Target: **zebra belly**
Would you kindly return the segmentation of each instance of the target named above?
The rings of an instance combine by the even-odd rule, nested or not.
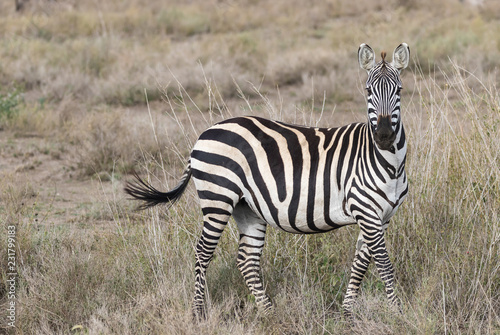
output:
[[[204,194],[204,200],[199,203],[203,206],[218,207],[230,211],[235,207],[238,202],[244,200],[253,211],[264,221],[274,227],[293,233],[317,233],[324,232],[355,223],[354,219],[343,212],[341,196],[330,200],[326,207],[323,196],[317,196],[313,199],[307,196],[299,195],[296,200],[291,197],[287,197],[282,201],[264,185],[271,185],[275,181],[265,180],[258,185],[255,181],[247,175],[243,177],[232,169],[222,168],[197,159],[192,157],[191,165],[195,187],[199,194]],[[208,199],[206,195],[212,195],[213,199]],[[222,197],[226,201],[220,201]]]
[[[245,198],[245,200],[252,210],[258,215],[267,223],[273,227],[292,233],[320,233],[339,228],[345,225],[349,225],[357,223],[352,217],[345,215],[343,210],[341,201],[330,202],[328,208],[329,210],[327,215],[324,214],[324,202],[316,198],[311,208],[296,208],[289,204],[285,203],[275,204],[271,205],[267,203],[256,203],[252,200]]]

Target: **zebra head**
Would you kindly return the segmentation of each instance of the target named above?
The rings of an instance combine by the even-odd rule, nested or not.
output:
[[[381,53],[382,60],[378,63],[375,62],[375,52],[366,44],[361,44],[358,51],[358,58],[360,66],[368,72],[368,78],[366,83],[369,123],[374,140],[380,150],[390,150],[393,146],[395,140],[400,126],[400,94],[402,87],[400,76],[400,72],[408,66],[410,55],[410,49],[406,43],[402,43],[394,50],[392,61],[390,63],[385,60],[386,55],[385,51]]]

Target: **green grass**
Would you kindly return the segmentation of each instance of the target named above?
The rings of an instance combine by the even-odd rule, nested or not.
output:
[[[0,93],[0,125],[7,122],[16,116],[19,110],[21,104],[23,100],[22,92],[18,89],[14,89],[4,94]]]

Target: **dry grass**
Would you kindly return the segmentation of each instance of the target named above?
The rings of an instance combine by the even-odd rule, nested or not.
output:
[[[80,204],[88,212],[61,223],[57,210],[44,202],[43,189],[30,175],[47,166],[41,163],[13,172],[11,166],[0,164],[0,219],[3,227],[16,224],[18,246],[17,333],[187,334],[341,334],[346,333],[399,334],[495,334],[500,332],[500,135],[500,97],[497,90],[500,28],[496,1],[485,1],[483,7],[471,7],[455,1],[333,1],[314,2],[305,10],[300,1],[175,2],[167,8],[159,1],[57,1],[31,0],[22,13],[14,13],[11,2],[0,3],[0,97],[23,91],[14,114],[1,120],[7,145],[0,148],[1,157],[27,155],[35,163],[39,154],[66,161],[68,171],[75,171],[81,181],[98,176],[103,193],[93,204]],[[365,41],[377,50],[391,50],[403,40],[411,46],[413,61],[404,75],[403,116],[409,139],[407,171],[410,179],[410,194],[388,229],[388,242],[404,307],[401,315],[386,304],[383,285],[373,266],[364,281],[353,328],[347,326],[340,315],[357,233],[355,226],[319,236],[297,236],[269,230],[262,260],[264,280],[276,306],[274,315],[261,319],[236,267],[237,229],[230,223],[208,273],[208,319],[198,324],[192,323],[190,307],[193,288],[193,250],[201,230],[201,219],[192,187],[175,207],[136,213],[121,191],[121,182],[132,169],[138,169],[163,188],[176,183],[195,137],[208,125],[233,115],[254,114],[305,124],[331,126],[367,119],[361,89],[365,74],[357,70],[356,47]],[[28,136],[41,137],[50,144],[36,150],[8,148],[9,141]],[[6,274],[6,240],[0,240],[0,263],[3,284]],[[2,285],[0,303],[7,302]]]

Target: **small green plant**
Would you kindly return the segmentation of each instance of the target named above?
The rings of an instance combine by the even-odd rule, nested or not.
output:
[[[11,119],[13,117],[18,113],[18,109],[23,100],[22,92],[18,89],[14,89],[14,90],[5,94],[0,93],[0,122]]]

